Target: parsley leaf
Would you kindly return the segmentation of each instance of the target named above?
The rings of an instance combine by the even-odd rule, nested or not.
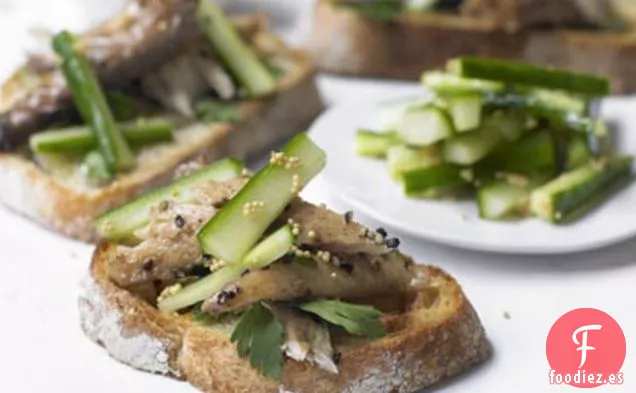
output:
[[[402,7],[401,2],[394,0],[376,0],[371,2],[351,3],[342,3],[341,5],[345,7],[352,8],[356,10],[365,17],[376,22],[383,22],[395,20],[402,12]]]
[[[204,100],[198,102],[195,109],[197,117],[199,120],[205,123],[222,122],[236,122],[242,120],[242,115],[237,104],[233,102],[226,102],[215,100]]]
[[[379,318],[383,313],[371,306],[358,305],[343,302],[336,300],[321,300],[298,305],[301,310],[314,314],[328,322],[343,327],[349,334],[371,338],[379,338],[386,335],[386,330]]]
[[[257,303],[245,311],[233,332],[230,341],[237,344],[237,351],[240,357],[245,357],[249,356],[251,366],[259,370],[267,377],[279,380],[282,372],[283,358],[282,348],[284,327],[267,308],[260,303]]]

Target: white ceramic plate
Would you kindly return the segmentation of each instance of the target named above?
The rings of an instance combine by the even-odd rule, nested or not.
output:
[[[454,246],[484,251],[532,254],[553,254],[579,251],[597,248],[621,241],[636,235],[636,185],[632,184],[579,221],[565,226],[555,226],[536,219],[531,219],[515,222],[490,222],[479,219],[474,202],[431,201],[409,200],[403,194],[399,185],[390,179],[384,161],[358,157],[354,151],[354,137],[357,129],[363,127],[374,129],[378,127],[377,106],[381,103],[419,95],[424,97],[427,92],[414,88],[392,89],[333,107],[315,122],[311,130],[312,137],[328,154],[328,164],[321,178],[333,193],[356,210],[405,233]],[[624,152],[636,153],[636,99],[616,98],[605,102],[603,108],[604,117],[617,125],[620,130],[617,146]]]

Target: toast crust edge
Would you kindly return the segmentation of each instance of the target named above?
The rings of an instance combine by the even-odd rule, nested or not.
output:
[[[421,266],[441,291],[444,311],[442,316],[430,317],[424,308],[397,316],[388,321],[392,333],[383,339],[359,346],[346,348],[341,353],[339,375],[334,375],[307,364],[286,359],[282,380],[278,382],[265,378],[252,368],[247,361],[237,356],[235,347],[221,331],[197,325],[185,317],[166,316],[141,299],[113,284],[108,278],[106,268],[110,245],[102,243],[96,251],[79,300],[79,310],[82,328],[89,338],[105,348],[113,358],[138,369],[188,381],[203,392],[247,393],[252,392],[275,393],[283,392],[304,393],[363,393],[410,392],[423,388],[460,373],[485,360],[490,355],[491,349],[478,316],[455,280],[441,269],[429,266]]]

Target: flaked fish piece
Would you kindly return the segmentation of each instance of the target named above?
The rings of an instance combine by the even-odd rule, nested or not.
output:
[[[280,320],[284,327],[284,343],[282,348],[286,356],[300,362],[305,362],[316,365],[326,371],[334,374],[338,374],[338,368],[333,359],[334,352],[331,342],[329,330],[327,326],[316,321],[310,317],[288,307],[276,304],[272,304],[270,307],[275,316]]]
[[[220,183],[212,182],[196,188],[192,193],[193,199],[187,203],[179,203],[167,201],[161,203],[152,209],[149,225],[137,231],[134,235],[141,240],[139,244],[132,246],[119,245],[109,263],[109,275],[114,282],[126,288],[136,285],[155,282],[169,283],[181,275],[188,275],[191,270],[207,262],[208,257],[203,254],[195,233],[216,213],[218,209],[242,188],[246,180],[238,179]]]
[[[380,296],[401,294],[418,288],[410,285],[415,277],[411,260],[396,252],[376,256],[364,255],[353,255],[337,263],[297,259],[290,262],[279,262],[265,269],[248,272],[231,285],[234,296],[227,297],[224,290],[204,302],[202,309],[211,314],[217,314],[241,308],[259,301],[289,301],[301,299],[324,298],[333,298],[345,300],[352,300]]]
[[[369,230],[363,226],[355,222],[351,212],[339,214],[321,206],[317,206],[299,199],[291,203],[291,207],[281,215],[281,224],[290,220],[298,226],[299,232],[296,243],[302,246],[320,250],[326,250],[336,254],[353,254],[362,253],[372,255],[381,255],[386,254],[391,250],[386,246],[384,237],[380,234]]]
[[[100,81],[109,86],[124,85],[128,82],[156,69],[183,51],[187,43],[199,38],[201,34],[196,21],[196,0],[131,0],[122,12],[99,27],[79,37],[78,46],[84,52],[95,69]],[[70,93],[53,56],[48,62],[40,58],[36,67],[25,66],[16,72],[0,91],[0,150],[8,150],[27,138],[29,134],[42,128],[67,115],[68,110],[72,108]]]

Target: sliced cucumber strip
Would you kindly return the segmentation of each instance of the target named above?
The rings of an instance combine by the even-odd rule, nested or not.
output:
[[[272,94],[276,88],[276,80],[250,47],[243,41],[233,24],[218,5],[211,1],[205,0],[199,0],[197,13],[200,27],[215,51],[242,86],[248,90],[251,96],[256,97]]]
[[[629,178],[632,173],[633,157],[620,156],[600,159],[562,175],[545,185],[532,192],[531,199],[531,208],[533,213],[544,220],[557,223],[570,220],[586,212],[607,196],[621,180]]]
[[[503,141],[503,137],[501,131],[495,127],[490,127],[485,125],[475,131],[462,134],[449,139],[444,142],[443,151],[444,160],[450,163],[461,165],[471,165],[476,163],[482,159],[497,147]]]
[[[239,264],[232,264],[222,268],[211,274],[197,281],[178,292],[174,295],[164,299],[160,299],[158,303],[159,310],[166,313],[174,312],[193,305],[199,302],[204,301],[218,292],[228,285],[237,280],[246,269]]]
[[[244,271],[263,268],[275,262],[285,255],[291,248],[295,240],[291,227],[287,225],[279,229],[256,245],[247,255],[242,262],[228,265],[204,278],[188,286],[173,296],[160,300],[158,304],[159,309],[164,312],[174,312],[193,305],[211,297],[225,287],[238,279]]]
[[[581,136],[575,135],[567,142],[566,161],[565,166],[567,170],[570,170],[576,168],[585,164],[591,160],[592,156],[588,142],[586,136]]]
[[[543,169],[555,169],[557,166],[557,153],[553,136],[548,131],[539,131],[530,134],[515,144],[509,145],[504,145],[490,156],[483,162],[484,166],[495,170],[510,172],[517,172],[526,173]]]
[[[472,94],[462,94],[449,97],[444,100],[453,121],[455,130],[459,133],[473,130],[481,125],[483,105],[483,95],[474,93]]]
[[[255,175],[234,198],[223,207],[199,232],[198,239],[205,252],[230,263],[241,261],[266,230],[305,185],[322,170],[326,161],[325,153],[309,139],[306,133],[300,133],[290,141],[279,156],[273,156],[269,164]]]
[[[50,130],[32,135],[29,141],[31,149],[35,152],[40,154],[57,153],[83,153],[91,150],[97,148],[97,140],[89,127],[84,126],[54,130]],[[141,146],[153,143],[171,141],[173,137],[173,127],[172,123],[164,119],[138,119],[140,120],[118,124],[118,127],[126,141],[132,146]]]
[[[486,116],[485,120],[483,122],[483,126],[498,129],[506,141],[512,142],[517,140],[527,131],[534,126],[534,124],[524,111],[516,110],[510,110],[502,111],[498,110]]]
[[[285,225],[270,235],[258,244],[247,254],[242,263],[245,266],[250,269],[260,269],[281,258],[289,251],[294,243],[295,239],[292,229],[289,225]]]
[[[192,199],[191,189],[211,181],[224,181],[239,178],[244,168],[241,162],[231,158],[227,158],[216,162],[191,175],[182,178],[164,187],[154,190],[127,204],[110,211],[97,218],[95,222],[96,231],[99,236],[111,240],[121,240],[131,237],[134,231],[148,223],[151,208],[166,200],[186,202]]]
[[[407,195],[412,195],[435,189],[454,187],[466,183],[465,179],[461,175],[462,168],[455,165],[445,163],[437,165],[404,172],[402,174],[402,180],[404,191]]]
[[[560,91],[559,91],[534,88],[526,90],[525,95],[529,100],[529,104],[537,108],[541,108],[545,110],[557,110],[568,115],[585,116],[588,111],[588,100],[584,97]]]
[[[431,102],[431,98],[423,97],[410,97],[408,98],[393,100],[381,103],[377,109],[377,116],[378,128],[381,130],[388,130],[393,131],[399,126],[405,113],[411,108],[423,106]]]
[[[110,170],[102,154],[98,151],[92,151],[87,154],[81,167],[81,171],[92,184],[99,185],[105,184],[113,178],[113,174]]]
[[[477,201],[480,217],[489,220],[500,220],[524,215],[528,209],[530,194],[530,189],[513,185],[505,181],[496,181],[480,187],[477,192]]]
[[[505,84],[501,83],[484,80],[462,78],[452,74],[439,71],[427,71],[422,74],[421,81],[425,86],[440,94],[453,94],[470,92],[477,93],[493,93],[505,91]]]
[[[355,144],[356,146],[356,153],[361,156],[366,156],[370,157],[383,158],[387,156],[387,152],[391,147],[400,143],[400,139],[396,132],[377,132],[366,130],[358,130],[356,134]]]
[[[462,57],[449,61],[448,70],[456,76],[467,78],[475,78],[512,84],[534,86],[549,89],[556,89],[595,96],[604,96],[610,93],[610,83],[607,79],[591,75],[581,74],[563,70],[534,66],[529,64],[500,60],[471,57]]]
[[[440,150],[438,146],[431,146],[415,148],[401,145],[391,147],[388,151],[387,158],[390,175],[395,179],[400,179],[403,172],[410,171],[417,169],[430,167],[441,163],[442,159]]]
[[[453,123],[449,114],[445,109],[432,104],[421,107],[409,109],[405,114],[398,128],[398,133],[406,144],[414,146],[427,146],[435,143],[441,140],[448,138],[454,134]]]

